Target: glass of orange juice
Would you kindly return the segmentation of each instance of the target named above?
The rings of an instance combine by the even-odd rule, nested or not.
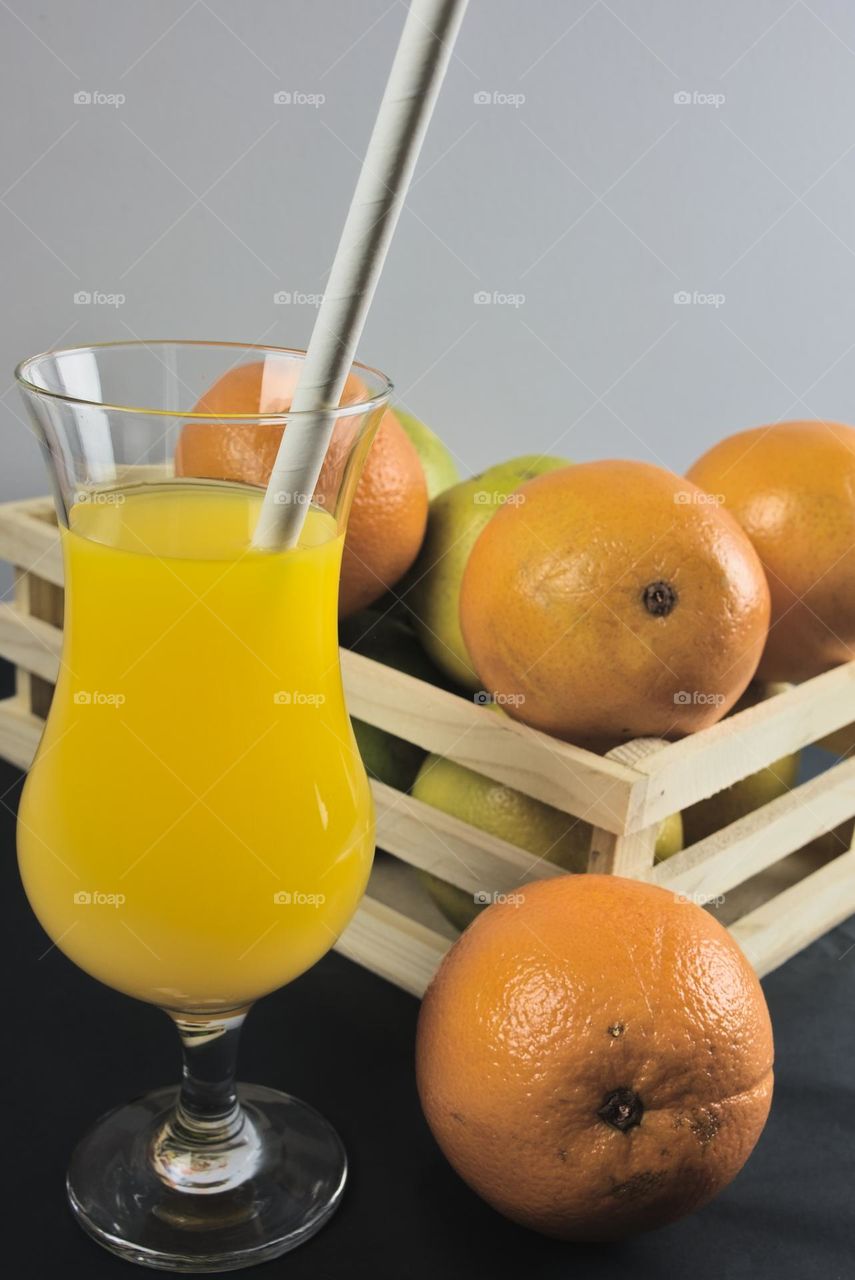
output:
[[[346,1175],[346,1157],[334,1129],[314,1110],[290,1096],[260,1085],[234,1083],[238,1031],[253,1001],[297,977],[329,950],[358,907],[370,871],[374,844],[372,800],[345,706],[338,659],[337,594],[347,517],[363,460],[386,409],[392,385],[378,371],[355,365],[345,387],[327,454],[296,547],[261,551],[250,544],[263,492],[288,414],[303,357],[301,351],[217,343],[153,342],[108,344],[46,353],[23,362],[16,374],[45,454],[54,488],[65,566],[65,618],[61,669],[46,726],[23,792],[17,833],[21,874],[31,906],[54,943],[79,966],[109,986],[165,1009],[177,1026],[185,1055],[181,1088],[162,1088],[100,1118],[70,1161],[67,1192],[76,1219],[96,1240],[124,1258],[166,1270],[235,1270],[283,1253],[314,1233],[337,1207]]]

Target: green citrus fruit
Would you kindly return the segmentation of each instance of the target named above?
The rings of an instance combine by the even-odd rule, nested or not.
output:
[[[446,445],[428,426],[412,415],[396,407],[394,413],[418,453],[425,475],[429,500],[433,498],[459,481],[460,475],[455,459]]]
[[[586,868],[592,829],[590,824],[443,757],[430,754],[424,762],[412,787],[414,797],[531,853],[535,859],[544,858],[571,872],[583,872]],[[442,913],[459,929],[464,929],[487,903],[476,903],[476,896],[422,870],[419,875]],[[656,847],[657,855],[668,856],[682,847],[682,823],[678,813],[661,823]]]
[[[406,604],[413,612],[416,631],[422,644],[434,663],[461,685],[470,690],[482,688],[464,644],[458,616],[461,579],[472,548],[481,532],[496,512],[513,498],[515,491],[529,479],[569,464],[563,459],[532,455],[517,458],[493,467],[440,493],[430,504],[427,532],[419,555],[402,586]]]

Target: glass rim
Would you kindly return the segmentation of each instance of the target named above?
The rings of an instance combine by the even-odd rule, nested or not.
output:
[[[367,414],[388,402],[395,388],[391,379],[379,369],[359,361],[353,361],[351,368],[371,375],[383,384],[383,389],[373,396],[327,410],[265,413],[215,413],[191,410],[178,410],[120,404],[99,400],[91,400],[38,386],[28,375],[39,362],[61,356],[112,349],[145,349],[169,347],[213,348],[306,358],[305,349],[231,341],[183,339],[120,339],[103,342],[82,344],[45,350],[23,359],[15,366],[14,377],[19,387],[31,394],[63,403],[144,416],[179,418],[183,420],[281,423],[294,419],[316,417],[318,412],[331,413],[338,418]]]

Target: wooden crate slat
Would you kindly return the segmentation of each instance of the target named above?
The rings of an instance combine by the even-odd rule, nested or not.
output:
[[[586,869],[593,874],[613,874],[642,879],[650,878],[653,868],[659,824],[655,823],[644,828],[621,834],[616,834],[598,827],[593,829]],[[633,767],[659,752],[664,745],[660,739],[644,738],[620,745],[607,753],[607,759]]]
[[[842,922],[855,911],[855,851],[843,854],[734,923],[730,928],[751,963],[760,976],[765,975]]]
[[[0,699],[0,755],[24,771],[29,768],[39,742],[45,721],[33,715],[21,705],[17,697]]]
[[[431,751],[448,757],[495,780],[517,788],[564,811],[574,813],[607,830],[619,832],[632,820],[649,782],[631,768],[558,741],[458,695],[452,694],[344,648],[341,652],[342,669],[350,714]]]
[[[359,963],[418,997],[422,995],[451,943],[441,935],[367,895],[348,926],[335,945],[335,949],[348,958]]]
[[[698,900],[707,900],[718,897],[851,817],[855,808],[855,759],[847,759],[682,851],[654,868],[652,878],[654,882]]]
[[[0,504],[0,557],[19,568],[35,572],[39,576],[56,585],[63,584],[63,568],[60,541],[57,526],[46,518],[54,511],[49,499],[35,499],[20,503]]]
[[[11,657],[2,636],[2,629],[0,629],[0,654],[15,662],[15,681],[16,697],[24,707],[31,710],[32,688],[32,679],[30,671],[21,663]],[[32,581],[31,575],[21,569],[15,568],[13,593],[14,607],[10,607],[8,611],[11,617],[26,616],[30,615],[30,585]]]
[[[56,511],[53,499],[47,495],[39,495],[39,496],[16,500],[8,503],[0,504],[0,512],[8,512],[11,516],[18,512],[41,520],[56,530]]]
[[[24,576],[28,584],[26,613],[30,616],[58,630],[60,634],[42,632],[43,639],[52,645],[56,642],[57,650],[61,649],[61,633],[64,611],[64,589],[31,572],[26,572]],[[29,677],[29,709],[35,716],[47,717],[53,696],[54,680],[32,673]]]
[[[60,629],[42,621],[34,616],[23,613],[17,604],[0,604],[0,653],[23,671],[37,675],[48,681],[55,682],[59,670],[62,633]]]
[[[374,780],[372,785],[377,815],[377,845],[410,864],[429,871],[469,893],[484,891],[510,892],[527,880],[552,877],[567,873],[544,858],[539,858],[506,841],[482,831],[423,802]]]
[[[659,752],[638,762],[635,768],[649,776],[651,785],[642,804],[639,822],[645,826],[716,792],[841,727],[855,721],[855,662],[850,662],[789,689],[725,719],[702,732],[664,746]]]

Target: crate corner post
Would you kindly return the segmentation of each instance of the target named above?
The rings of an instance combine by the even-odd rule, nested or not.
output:
[[[593,827],[587,866],[587,873],[618,875],[641,880],[649,880],[654,866],[655,847],[660,825],[659,821],[635,830],[631,829],[619,834],[597,826]],[[658,738],[640,738],[620,745],[607,752],[606,758],[631,767],[635,766],[642,760],[649,760],[669,744]]]

